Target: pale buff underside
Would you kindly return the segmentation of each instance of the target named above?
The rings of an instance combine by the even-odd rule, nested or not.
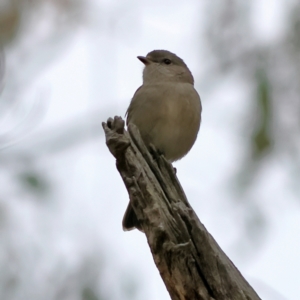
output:
[[[164,154],[167,159],[171,161],[175,161],[186,155],[193,145],[197,137],[200,125],[201,117],[201,107],[200,98],[197,92],[191,83],[168,82],[142,85],[136,92],[129,106],[128,111],[127,124],[132,123],[136,125],[140,131],[142,137],[147,146],[151,143],[160,151]]]

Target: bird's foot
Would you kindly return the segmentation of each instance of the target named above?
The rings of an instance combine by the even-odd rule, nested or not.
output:
[[[162,154],[163,156],[163,151],[162,153],[159,149],[155,149],[157,148],[152,144],[150,144],[149,147],[149,151],[152,156],[154,160],[158,161],[159,158]]]

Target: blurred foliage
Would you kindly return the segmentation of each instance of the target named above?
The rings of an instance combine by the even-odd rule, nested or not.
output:
[[[82,300],[100,300],[96,295],[92,289],[87,287],[83,289],[82,294]]]
[[[255,3],[232,0],[226,0],[217,6],[215,2],[208,3],[208,9],[212,12],[206,23],[206,36],[210,53],[213,57],[213,63],[216,71],[210,76],[221,77],[231,74],[238,74],[254,92],[248,96],[253,108],[249,109],[246,128],[253,128],[247,132],[251,152],[242,168],[249,178],[253,178],[267,159],[271,156],[288,155],[292,164],[297,163],[299,169],[300,147],[299,139],[300,117],[300,34],[300,1],[290,1],[284,5],[285,10],[280,21],[285,22],[284,30],[273,37],[267,36],[263,37],[255,29],[253,24]],[[251,179],[247,182],[251,185]],[[246,124],[241,124],[244,128]]]
[[[268,79],[264,72],[259,72],[257,75],[257,105],[258,109],[257,126],[253,134],[252,141],[253,150],[252,151],[253,155],[253,159],[259,159],[263,156],[267,154],[272,148],[272,139],[270,130],[271,126],[271,108],[270,85]]]
[[[9,146],[32,130],[42,118],[44,114],[45,99],[37,99],[37,95],[26,94],[35,80],[46,65],[50,64],[52,60],[59,56],[65,44],[76,32],[76,28],[83,24],[87,12],[86,8],[87,2],[83,0],[2,0],[0,4],[0,88],[6,84],[0,99],[0,150]],[[0,163],[4,166],[10,168],[18,169],[16,178],[23,188],[41,195],[49,192],[50,184],[41,174],[28,169],[27,160],[36,160],[36,154],[12,152],[9,156],[0,154]],[[40,58],[46,55],[46,59]],[[27,156],[25,160],[21,158]]]
[[[281,30],[263,30],[263,15],[256,16],[258,2],[248,2],[236,0],[219,1],[206,3],[209,12],[204,31],[211,60],[210,76],[216,84],[230,75],[237,76],[246,87],[248,92],[245,96],[250,105],[241,123],[235,125],[241,128],[240,144],[247,142],[242,161],[237,161],[238,169],[232,180],[232,185],[236,194],[234,199],[238,205],[239,213],[243,221],[241,228],[241,241],[237,242],[239,251],[251,253],[264,238],[269,224],[264,210],[256,190],[260,176],[273,162],[273,166],[285,160],[285,163],[278,166],[289,178],[291,188],[287,187],[287,193],[294,193],[299,199],[300,190],[299,186],[300,176],[300,56],[300,1],[276,1],[276,5],[282,5],[280,17],[277,21]],[[259,31],[255,22],[261,22]],[[242,250],[241,244],[245,245],[245,251]],[[265,8],[264,14],[271,12]]]
[[[48,193],[49,189],[49,184],[47,180],[48,179],[43,178],[43,176],[41,172],[38,173],[34,171],[30,170],[25,170],[25,171],[18,174],[18,178],[21,184],[22,185],[23,185],[25,189],[38,194],[42,196]]]
[[[39,13],[49,19],[53,16],[52,21],[52,25],[59,29],[61,25],[66,25],[70,26],[75,20],[77,23],[80,18],[80,13],[85,2],[81,0],[7,0],[2,0],[0,4],[0,45],[4,46],[16,42],[19,37],[18,35],[24,34],[24,31],[28,29],[28,26],[32,26],[32,24],[39,20]]]
[[[48,65],[57,57],[62,54],[71,37],[75,35],[79,27],[85,23],[87,11],[88,2],[81,0],[2,0],[0,3],[0,90],[6,83],[2,91],[0,106],[0,122],[2,123],[0,129],[0,148],[6,145],[8,136],[11,139],[17,139],[21,137],[37,125],[43,116],[45,104],[47,99],[41,92],[37,91],[33,94],[29,91],[32,85],[47,65]]]
[[[21,6],[19,1],[19,3],[15,0],[16,1],[10,0],[12,1],[2,1],[0,5],[0,45],[3,45],[7,44],[15,38],[20,24],[21,12]]]

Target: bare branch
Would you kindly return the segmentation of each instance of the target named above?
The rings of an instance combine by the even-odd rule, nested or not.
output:
[[[178,180],[171,164],[162,156],[155,154],[155,160],[150,154],[144,144],[137,129],[134,125],[130,125],[127,132],[124,128],[124,122],[119,116],[102,123],[105,132],[107,146],[116,159],[117,167],[128,191],[133,209],[147,238],[156,265],[173,300],[191,300],[195,299],[206,300],[256,300],[260,299],[256,293],[225,254],[200,221],[190,205]]]

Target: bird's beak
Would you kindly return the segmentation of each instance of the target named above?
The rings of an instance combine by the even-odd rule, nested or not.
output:
[[[143,64],[147,66],[148,65],[152,62],[146,57],[142,56],[137,56],[137,57]]]

